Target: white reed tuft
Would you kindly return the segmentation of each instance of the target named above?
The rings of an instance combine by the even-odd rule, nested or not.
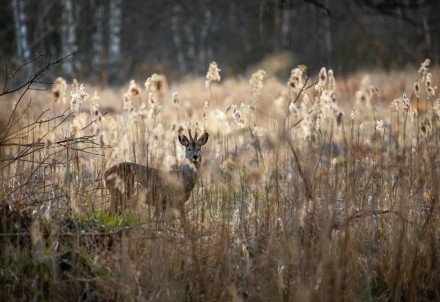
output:
[[[266,73],[265,71],[261,69],[254,73],[253,73],[249,81],[249,83],[251,87],[253,97],[256,98],[259,96],[263,87],[263,82],[266,77]]]
[[[89,98],[89,94],[86,93],[84,88],[84,84],[81,84],[78,89],[76,84],[75,86],[75,82],[74,81],[73,88],[71,94],[71,98],[70,107],[72,112],[78,112],[81,105],[84,102]]]
[[[219,69],[217,64],[214,60],[209,66],[208,71],[206,75],[206,79],[205,84],[207,88],[209,88],[212,82],[220,82],[221,80],[221,78],[220,73],[221,69]]]

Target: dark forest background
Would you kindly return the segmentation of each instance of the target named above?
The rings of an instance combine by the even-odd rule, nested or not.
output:
[[[85,0],[78,1],[68,0],[0,0],[0,49],[2,78],[7,76],[6,70],[12,70],[39,54],[50,54],[55,58],[73,53],[56,73],[69,79],[76,77],[94,82],[115,84],[126,82],[129,77],[145,77],[154,72],[161,72],[173,77],[191,74],[204,74],[210,61],[216,61],[222,69],[222,73],[231,76],[241,74],[263,62],[271,60],[281,65],[274,72],[289,70],[295,65],[302,64],[317,68],[325,66],[341,73],[367,68],[396,69],[418,64],[428,57],[434,64],[438,63],[440,50],[440,1],[432,0],[256,0],[188,0],[184,1],[170,0],[159,1]]]

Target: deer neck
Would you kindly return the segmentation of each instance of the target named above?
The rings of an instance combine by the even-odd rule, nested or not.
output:
[[[184,187],[190,190],[194,187],[197,180],[198,163],[197,165],[193,163],[189,163],[187,164],[183,164],[180,169],[180,173],[184,183]]]

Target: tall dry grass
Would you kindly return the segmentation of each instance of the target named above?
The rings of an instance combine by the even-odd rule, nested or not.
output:
[[[419,70],[386,77],[382,74],[341,79],[323,67],[317,76],[310,76],[304,66],[293,69],[288,81],[282,82],[259,70],[248,79],[221,79],[213,75],[180,83],[168,83],[164,75],[152,75],[142,86],[133,81],[121,91],[95,91],[76,82],[66,85],[59,79],[51,94],[27,91],[23,98],[33,96],[37,109],[20,104],[9,111],[15,116],[11,125],[8,115],[2,121],[0,215],[1,221],[0,296],[2,301],[57,300],[264,301],[333,301],[438,300],[440,236],[439,231],[439,103],[435,88],[438,72],[430,76],[429,64],[424,63]],[[205,148],[201,176],[186,205],[190,233],[186,237],[177,219],[164,220],[154,215],[154,209],[142,204],[132,205],[121,217],[108,214],[109,196],[102,182],[102,172],[116,162],[130,161],[164,169],[172,168],[185,157],[176,139],[179,127],[210,131],[210,141]],[[5,94],[2,101],[10,106],[16,96]],[[38,108],[51,109],[41,113]]]

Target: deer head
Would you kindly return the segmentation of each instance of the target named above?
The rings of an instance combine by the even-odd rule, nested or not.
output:
[[[202,157],[201,146],[205,145],[208,140],[209,136],[210,135],[206,132],[199,138],[197,138],[198,134],[196,133],[195,137],[193,138],[191,134],[191,130],[188,130],[189,136],[189,140],[185,135],[181,133],[180,132],[178,137],[181,144],[186,147],[186,158],[191,162],[197,167],[200,165],[201,159]]]

